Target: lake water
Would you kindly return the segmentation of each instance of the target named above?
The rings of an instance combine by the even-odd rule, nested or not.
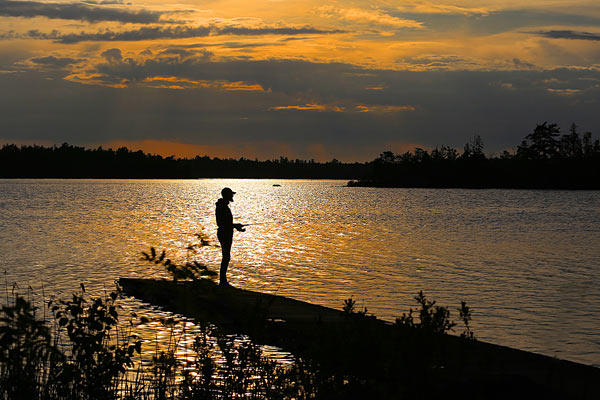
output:
[[[413,298],[420,289],[438,304],[451,307],[454,320],[458,319],[456,308],[463,299],[473,310],[473,328],[478,339],[593,365],[600,366],[600,191],[468,190],[349,188],[341,181],[271,180],[211,180],[0,180],[0,268],[4,269],[9,287],[14,282],[25,292],[30,285],[34,294],[63,298],[78,290],[81,282],[93,294],[112,289],[118,277],[168,277],[161,268],[141,261],[140,254],[151,246],[166,250],[173,260],[197,259],[218,270],[220,249],[208,246],[195,255],[184,249],[195,240],[194,233],[202,231],[216,244],[214,208],[222,187],[229,186],[237,193],[231,207],[236,221],[243,223],[262,223],[235,235],[228,277],[233,286],[282,295],[339,309],[350,295],[377,317],[391,321],[416,305]],[[154,316],[168,314],[131,298],[123,302],[125,311]],[[139,328],[147,343],[165,336],[159,324],[149,323]]]

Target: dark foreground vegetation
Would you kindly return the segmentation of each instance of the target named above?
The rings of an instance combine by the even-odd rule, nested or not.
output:
[[[353,299],[346,300],[335,324],[325,316],[320,329],[313,326],[312,341],[288,343],[296,355],[292,364],[283,364],[267,357],[255,342],[195,319],[201,326],[201,331],[189,345],[172,329],[179,323],[173,319],[162,319],[163,329],[171,331],[171,339],[165,347],[150,346],[150,360],[142,364],[140,354],[148,349],[135,334],[135,326],[150,322],[147,318],[133,316],[119,323],[118,300],[121,296],[120,289],[101,298],[90,297],[83,290],[67,300],[57,300],[37,309],[28,299],[14,294],[0,310],[0,398],[7,399],[322,399],[483,398],[594,398],[593,382],[599,375],[592,368],[507,349],[506,360],[519,354],[524,362],[512,365],[513,370],[507,372],[495,366],[498,362],[482,343],[476,342],[469,327],[470,309],[463,303],[459,311],[463,325],[461,337],[446,335],[456,324],[449,319],[450,311],[428,300],[421,291],[415,299],[420,307],[397,319],[396,325],[383,325],[365,310],[357,310]],[[203,279],[188,282],[176,289],[187,291],[187,297],[199,290],[231,290]],[[246,315],[256,334],[268,322],[265,302]],[[157,291],[169,296],[178,283],[163,281],[145,281],[146,289],[158,284]],[[277,329],[269,335],[279,335],[282,343],[293,337]],[[232,300],[231,293],[220,292],[221,304]],[[185,346],[186,357],[175,356]],[[549,364],[535,371],[536,362]],[[531,379],[524,371],[540,379]],[[311,359],[299,354],[312,354]]]
[[[316,381],[316,369],[300,360],[290,366],[284,366],[266,357],[258,346],[247,341],[220,333],[207,325],[202,326],[202,332],[187,349],[189,359],[181,360],[174,357],[180,338],[172,334],[167,348],[156,348],[148,366],[140,363],[142,343],[133,332],[133,325],[150,322],[146,318],[119,325],[116,300],[122,295],[118,290],[103,298],[92,298],[83,293],[73,294],[72,299],[47,304],[48,310],[35,307],[25,298],[15,294],[0,311],[0,398],[9,400],[24,399],[32,400],[39,399],[228,399],[238,398],[259,399],[301,399],[316,398],[318,387],[327,383]],[[161,320],[166,330],[172,330],[176,323],[173,319]],[[46,321],[45,310],[50,312],[50,319]]]
[[[383,153],[371,163],[365,176],[357,181],[348,182],[350,186],[406,187],[463,188],[520,188],[543,189],[600,189],[600,140],[592,141],[591,132],[580,135],[575,124],[571,126],[569,133],[561,135],[558,125],[545,122],[536,126],[532,133],[528,134],[513,154],[506,151],[498,157],[485,157],[483,140],[477,135],[465,145],[462,154],[453,148],[445,146],[429,151],[418,148],[413,152],[398,154],[388,151]]]
[[[326,366],[298,357],[292,365],[284,365],[266,357],[257,345],[240,336],[227,335],[213,326],[202,324],[201,332],[186,349],[188,356],[183,360],[174,356],[181,338],[173,334],[175,319],[162,319],[163,328],[172,332],[167,347],[156,348],[148,365],[141,364],[142,341],[135,335],[135,326],[150,322],[146,317],[131,316],[129,321],[119,323],[118,300],[122,295],[121,288],[103,297],[94,298],[87,295],[82,284],[82,290],[67,300],[51,301],[39,308],[26,298],[14,293],[6,296],[6,303],[0,310],[0,399],[234,399],[327,399],[368,398],[394,398],[387,390],[411,392],[409,382],[402,379],[392,385],[380,386],[351,372],[343,365],[344,359],[332,359]],[[416,298],[421,307],[418,317],[414,319],[412,310],[397,321],[398,327],[410,327],[419,335],[443,334],[456,325],[448,319],[449,309],[436,306],[421,293]],[[367,319],[366,310],[356,310],[354,301],[348,298],[343,305],[344,325],[360,328]],[[474,339],[469,329],[470,311],[463,302],[460,313],[465,325],[464,339]],[[408,371],[418,372],[421,364],[431,362],[425,352],[417,365],[406,365]],[[202,279],[203,284],[217,285]],[[349,337],[338,337],[345,343]],[[371,363],[362,368],[375,368]],[[202,283],[194,278],[191,282]]]
[[[141,259],[165,268],[173,280],[121,279],[116,291],[100,297],[89,296],[83,287],[69,299],[55,299],[39,306],[7,288],[4,306],[0,310],[0,399],[268,399],[327,399],[549,398],[595,398],[600,371],[594,368],[477,341],[471,327],[472,310],[463,301],[455,311],[427,299],[422,291],[415,298],[417,308],[401,315],[392,325],[377,319],[364,308],[359,310],[352,298],[346,299],[340,311],[279,296],[253,292],[213,283],[215,275],[204,265],[190,258],[184,262],[174,261],[152,247]],[[136,333],[136,326],[154,322],[145,317],[119,315],[118,301],[124,293],[193,319],[202,328],[193,341],[183,340],[175,318],[159,319],[165,330],[171,333],[169,342],[157,347],[143,343]],[[294,355],[292,364],[283,364],[267,357],[257,344],[277,345]],[[189,245],[192,254],[210,245],[200,232],[199,243]],[[460,327],[450,316],[458,312]],[[447,335],[452,331],[461,336]]]

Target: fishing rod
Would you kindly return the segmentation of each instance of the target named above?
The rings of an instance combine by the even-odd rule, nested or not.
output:
[[[246,226],[263,225],[272,224],[280,224],[290,222],[292,221],[267,221],[265,222],[260,222],[244,224],[241,225]]]
[[[266,221],[264,222],[245,223],[241,224],[241,225],[245,227],[248,226],[262,225],[275,224],[281,224],[291,222],[293,221]],[[197,236],[202,236],[202,234],[200,233],[186,232],[182,232],[182,234],[187,234]]]
[[[267,221],[263,222],[247,223],[241,224],[243,227],[250,226],[262,225],[275,224],[281,224],[291,222],[293,221]],[[200,233],[186,232],[182,232],[182,234],[187,234],[199,237],[204,236],[204,235]]]

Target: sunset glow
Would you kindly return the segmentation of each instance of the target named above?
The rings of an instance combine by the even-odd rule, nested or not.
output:
[[[340,160],[361,161],[372,159],[393,143],[432,147],[444,144],[460,147],[476,133],[481,135],[490,154],[514,147],[536,124],[551,119],[564,127],[575,121],[583,130],[600,131],[600,118],[596,111],[600,105],[600,7],[596,1],[477,1],[274,1],[199,1],[168,2],[149,0],[130,3],[117,0],[57,1],[53,2],[0,0],[0,73],[3,128],[0,141],[12,143],[71,143],[86,146],[115,143],[147,143],[143,148],[163,154],[172,151],[178,156],[206,155],[258,157],[301,156],[311,158],[332,155]]]

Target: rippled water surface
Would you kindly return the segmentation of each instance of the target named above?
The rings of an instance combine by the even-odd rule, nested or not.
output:
[[[162,181],[94,180],[0,180],[0,241],[1,267],[6,270],[8,283],[16,282],[22,289],[32,286],[34,292],[64,297],[77,290],[81,281],[93,293],[112,289],[118,277],[167,277],[160,268],[140,261],[140,252],[152,246],[167,250],[172,259],[183,260],[191,256],[217,270],[220,259],[219,249],[210,247],[193,257],[185,248],[195,240],[193,234],[202,230],[217,243],[213,209],[222,187],[228,186],[237,192],[231,208],[238,223],[261,223],[235,235],[229,279],[234,286],[277,294],[336,308],[350,295],[378,317],[392,321],[415,304],[413,298],[421,288],[432,299],[455,310],[463,299],[473,308],[474,329],[478,339],[600,366],[600,192],[572,191],[387,189],[344,187],[345,181],[201,180]],[[131,299],[124,302],[126,310],[160,315],[166,314]],[[149,340],[162,334],[159,326],[147,325],[142,332]]]

